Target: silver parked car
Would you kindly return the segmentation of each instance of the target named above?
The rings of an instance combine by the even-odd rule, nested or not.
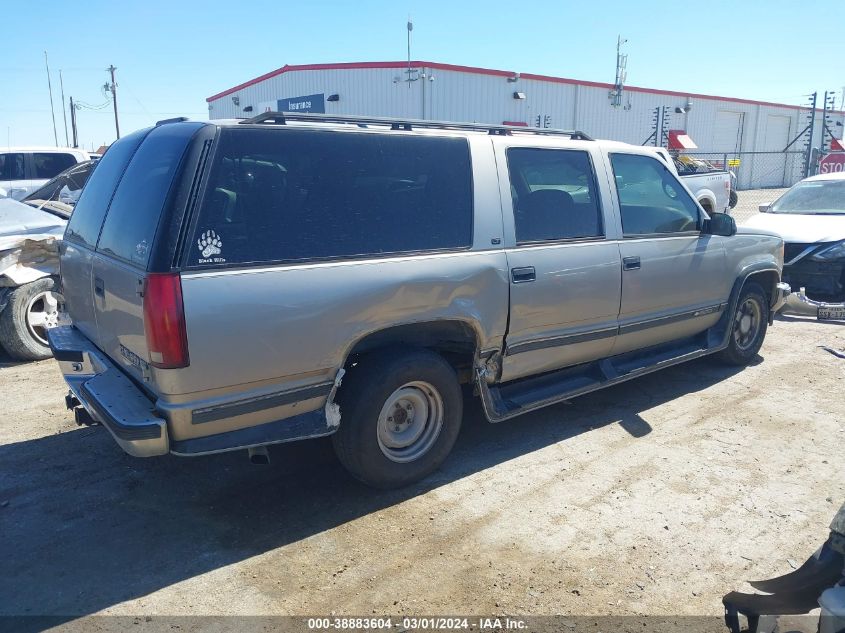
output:
[[[747,220],[745,225],[758,230],[768,230],[781,236],[785,242],[785,264],[783,276],[794,289],[805,288],[808,295],[814,299],[836,302],[845,302],[845,173],[838,172],[809,177],[796,184],[773,203],[760,206],[760,212]]]
[[[71,391],[66,401],[82,422],[102,422],[125,451],[137,456],[205,454],[308,438],[331,435],[340,460],[359,479],[376,486],[399,486],[426,476],[444,461],[456,440],[462,420],[462,383],[472,385],[492,423],[715,351],[729,363],[746,364],[757,355],[773,313],[783,303],[782,240],[764,232],[740,231],[726,214],[706,215],[685,187],[652,150],[592,140],[582,133],[441,123],[269,113],[246,121],[166,122],[118,140],[100,162],[82,194],[66,231],[61,258],[63,292],[74,326],[49,330],[50,344]]]

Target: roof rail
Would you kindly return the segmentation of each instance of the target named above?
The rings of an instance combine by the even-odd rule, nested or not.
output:
[[[326,123],[345,123],[365,127],[369,125],[382,125],[394,130],[410,131],[416,128],[485,132],[490,135],[511,135],[515,132],[542,135],[560,135],[567,136],[575,140],[593,141],[593,139],[583,132],[575,130],[564,130],[545,128],[536,128],[521,126],[495,125],[476,123],[466,123],[378,117],[318,114],[310,113],[266,112],[251,118],[239,120],[239,124],[260,124],[285,125],[287,121],[296,121]]]
[[[161,120],[156,122],[155,126],[158,126],[172,123],[188,121],[190,118],[182,116],[183,117],[178,117]]]

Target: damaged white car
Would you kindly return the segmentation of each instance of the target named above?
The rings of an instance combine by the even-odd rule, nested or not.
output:
[[[46,339],[46,329],[59,324],[62,298],[56,291],[58,287],[58,244],[64,232],[66,220],[56,215],[10,199],[2,199],[0,203],[0,343],[10,356],[19,360],[31,360],[51,357],[51,353]]]
[[[71,167],[20,202],[7,198],[0,199],[0,346],[15,360],[36,360],[50,357],[51,353],[46,337],[46,330],[65,322],[63,299],[59,293],[58,275],[59,271],[58,247],[75,202],[96,162],[90,161]]]

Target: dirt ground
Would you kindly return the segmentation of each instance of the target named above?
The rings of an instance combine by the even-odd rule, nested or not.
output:
[[[53,361],[16,365],[0,357],[0,390],[5,417],[0,425],[0,614],[84,615],[97,613],[135,615],[258,614],[576,614],[721,615],[721,596],[748,580],[786,573],[824,542],[830,520],[845,497],[843,446],[845,439],[845,362],[817,346],[845,347],[845,325],[783,317],[771,329],[757,364],[739,371],[705,358],[498,425],[486,424],[478,406],[469,401],[459,444],[443,469],[423,483],[402,491],[376,492],[351,481],[335,461],[328,441],[313,441],[276,447],[268,467],[251,466],[242,452],[214,457],[134,459],[122,453],[103,428],[77,428],[63,404],[64,384]]]

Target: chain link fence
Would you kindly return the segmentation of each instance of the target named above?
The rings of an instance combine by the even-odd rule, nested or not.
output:
[[[790,187],[805,177],[806,153],[801,151],[790,152],[736,152],[732,153],[698,152],[684,152],[677,158],[687,168],[683,173],[706,173],[710,171],[728,169],[732,174],[732,190],[731,194],[733,207],[730,211],[739,224],[756,212],[759,205],[772,203]]]

